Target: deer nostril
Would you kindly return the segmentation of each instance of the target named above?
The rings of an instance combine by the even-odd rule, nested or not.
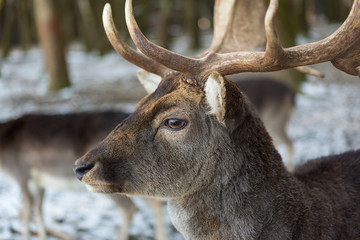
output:
[[[81,181],[84,175],[88,172],[93,168],[95,164],[91,163],[81,163],[79,164],[74,166],[74,169],[73,169],[77,178]]]

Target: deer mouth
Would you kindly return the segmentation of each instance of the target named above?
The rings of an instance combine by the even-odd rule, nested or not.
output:
[[[82,180],[88,190],[92,192],[103,193],[107,194],[112,193],[127,193],[129,188],[129,182],[124,179],[117,179],[119,178],[113,179],[114,178],[107,179],[108,175],[104,175],[100,174],[96,171],[92,171],[94,172],[89,172]]]
[[[74,166],[74,172],[76,176],[80,181],[84,183],[87,189],[92,192],[105,193],[109,193],[122,192],[122,188],[120,184],[116,184],[112,183],[114,181],[109,181],[108,179],[104,179],[106,178],[106,174],[103,173],[103,168],[101,164],[93,163],[89,163],[85,162],[84,164],[81,160]]]

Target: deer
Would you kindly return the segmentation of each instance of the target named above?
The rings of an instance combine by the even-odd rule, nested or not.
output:
[[[53,188],[63,190],[80,190],[84,188],[71,172],[67,171],[73,166],[73,158],[68,156],[68,152],[74,156],[79,156],[92,147],[101,140],[116,126],[118,122],[126,118],[129,115],[121,112],[108,111],[104,112],[91,112],[60,114],[27,114],[17,119],[0,124],[0,166],[5,171],[19,184],[23,199],[22,220],[24,224],[22,235],[23,239],[29,239],[30,235],[29,224],[32,216],[31,209],[35,212],[38,225],[40,239],[45,239],[48,232],[62,238],[70,238],[64,234],[46,228],[42,212],[42,205],[46,188]],[[275,130],[274,133],[281,138],[281,134],[292,143],[284,128],[292,111],[294,92],[284,84],[276,80],[262,78],[257,80],[251,79],[238,81],[237,83],[251,100],[257,112],[261,115],[266,126]],[[124,240],[129,238],[128,231],[134,212],[138,209],[130,197],[113,193],[110,197],[122,213],[123,219],[123,226],[119,229],[117,239]],[[162,210],[162,200],[144,198],[155,215],[155,230],[157,240],[162,240],[166,239],[165,229]],[[271,114],[277,114],[276,119],[272,119]],[[275,91],[268,91],[269,87]],[[35,151],[37,157],[32,156]],[[141,73],[137,76],[142,79]]]
[[[247,78],[235,81],[243,93],[246,96],[260,118],[263,122],[266,129],[274,141],[275,147],[283,143],[286,149],[284,162],[287,169],[290,171],[294,171],[293,152],[293,141],[289,136],[286,129],[295,107],[295,91],[286,84],[276,79],[269,77],[259,77],[255,78]]]
[[[109,133],[119,123],[129,115],[120,111],[96,111],[94,112],[85,112],[61,114],[27,114],[19,118],[0,124],[0,168],[18,183],[22,196],[23,207],[22,212],[23,227],[22,232],[22,240],[30,239],[30,230],[29,226],[33,209],[37,222],[39,239],[46,239],[47,232],[60,238],[69,239],[73,238],[63,233],[46,228],[43,217],[42,206],[44,196],[46,189],[51,188],[61,190],[77,190],[82,191],[86,190],[73,174],[72,168],[74,159],[80,156],[93,147]],[[137,210],[135,203],[125,195],[113,194],[107,196],[114,200],[115,205],[122,213],[123,221],[117,235],[117,240],[126,240],[129,236],[128,230],[133,215]],[[145,199],[155,216],[155,232],[157,240],[165,240],[166,238],[163,220],[162,202],[157,200]]]
[[[47,188],[53,188],[61,190],[85,190],[69,169],[73,166],[73,157],[80,156],[93,147],[97,142],[101,140],[122,120],[126,118],[128,114],[112,111],[96,112],[87,112],[60,114],[26,114],[19,118],[0,124],[0,167],[14,179],[19,185],[23,199],[22,219],[23,223],[22,239],[30,239],[30,230],[29,226],[33,209],[37,220],[40,239],[45,239],[48,232],[61,238],[70,239],[71,237],[59,232],[46,228],[42,211],[42,205],[45,192]],[[262,78],[238,81],[238,85],[242,88],[269,129],[274,129],[274,134],[292,147],[292,143],[284,128],[289,119],[293,107],[294,95],[290,88],[276,80]],[[129,238],[128,230],[134,213],[137,209],[136,204],[127,196],[116,194],[108,195],[123,214],[123,223],[117,234],[117,240],[124,240]],[[144,199],[155,215],[155,239],[160,240],[166,239],[161,200],[145,198]],[[144,77],[139,73],[138,77],[141,81]]]
[[[355,0],[348,17],[340,28],[325,39],[284,49],[276,32],[275,21],[279,1],[271,0],[265,14],[260,11],[263,1],[215,1],[213,42],[207,50],[193,57],[184,56],[163,48],[149,41],[140,30],[133,15],[132,0],[127,0],[125,4],[126,22],[131,38],[139,51],[129,46],[118,33],[112,19],[110,4],[105,5],[103,16],[105,31],[112,45],[122,57],[146,71],[161,77],[160,83],[151,78],[143,84],[154,90],[135,105],[134,112],[121,122],[103,141],[76,161],[74,167],[75,176],[91,191],[109,194],[116,193],[150,197],[158,199],[167,199],[171,221],[186,239],[359,239],[360,232],[360,149],[311,160],[295,169],[293,173],[287,171],[264,125],[239,87],[225,76],[242,72],[265,72],[293,68],[303,71],[310,70],[305,66],[317,63],[331,61],[336,68],[353,75],[360,75],[359,41],[360,37],[360,0]],[[237,31],[237,17],[246,14],[254,15],[248,11],[241,11],[247,3],[247,9],[256,9],[260,19],[264,19],[266,42],[265,50],[241,49],[236,48],[248,39],[237,38],[243,30]],[[256,24],[256,18],[251,18],[250,24]]]

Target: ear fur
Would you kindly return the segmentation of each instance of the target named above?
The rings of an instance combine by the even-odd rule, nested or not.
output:
[[[155,91],[162,79],[161,77],[157,75],[146,71],[142,69],[137,72],[137,76],[140,82],[144,87],[145,89],[149,94]]]
[[[247,114],[246,101],[244,97],[241,93],[236,83],[227,80],[217,72],[213,72],[208,78],[205,84],[204,92],[207,103],[210,107],[210,111],[209,114],[214,114],[220,122],[224,124],[231,132],[235,130],[239,125],[241,125],[245,115]]]
[[[207,102],[210,107],[210,111],[209,114],[212,114],[216,116],[219,121],[225,124],[225,118],[226,108],[225,110],[226,102],[226,92],[224,78],[217,72],[212,72],[211,74],[206,81],[204,91],[205,91],[205,95]]]

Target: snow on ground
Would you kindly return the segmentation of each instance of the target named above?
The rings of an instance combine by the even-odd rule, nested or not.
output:
[[[38,49],[34,49],[25,54],[19,51],[14,51],[9,58],[0,63],[0,120],[4,121],[29,112],[66,112],[113,108],[130,112],[135,104],[145,93],[135,78],[136,68],[122,60],[117,54],[112,53],[100,58],[95,52],[87,54],[77,49],[70,51],[68,60],[73,86],[58,93],[47,93],[46,88],[46,78],[41,54]],[[299,163],[308,159],[358,148],[360,144],[360,79],[345,74],[335,70],[330,64],[321,64],[314,66],[325,73],[326,77],[322,80],[313,79],[302,86],[303,94],[298,95],[296,101],[296,108],[288,128],[289,133],[295,144],[294,159]],[[106,196],[87,192],[77,192],[48,190],[45,198],[44,213],[46,222],[49,227],[76,237],[76,239],[115,239],[117,228],[121,223],[121,215],[114,207],[113,203]],[[6,176],[0,171],[0,239],[20,239],[21,222],[18,217],[21,204],[21,198],[18,187]],[[141,209],[135,214],[130,231],[132,239],[153,239],[154,234],[152,213],[140,198],[134,199]],[[167,234],[171,240],[183,239],[171,226],[168,214],[166,214]],[[31,225],[34,230],[36,225]]]
[[[304,95],[297,96],[297,108],[294,113],[288,129],[291,137],[295,143],[295,160],[300,163],[308,159],[327,155],[340,153],[347,150],[360,148],[360,100],[359,96],[360,90],[360,78],[351,78],[351,80],[341,79],[345,82],[332,82],[325,78],[322,82],[316,83],[307,83],[303,85]]]
[[[103,57],[99,56],[95,53],[85,53],[80,50],[71,50],[68,56],[69,70],[73,84],[71,88],[63,90],[58,93],[49,93],[46,89],[46,79],[41,52],[37,49],[33,49],[26,53],[19,51],[12,52],[11,56],[0,63],[0,122],[20,116],[25,113],[43,112],[48,113],[63,113],[81,111],[116,109],[127,112],[131,112],[136,102],[145,95],[145,91],[135,78],[137,68],[126,62],[114,52]],[[103,195],[90,193],[86,191],[82,192],[58,191],[49,189],[46,193],[44,204],[44,212],[46,223],[50,228],[62,231],[79,239],[115,239],[118,228],[121,223],[121,214],[114,206],[113,202]],[[20,239],[21,223],[19,219],[19,211],[21,207],[21,199],[20,192],[17,186],[10,178],[0,171],[0,240],[9,239]],[[132,239],[153,239],[154,233],[154,219],[151,211],[141,198],[134,198],[140,210],[134,216],[130,232]],[[168,215],[166,213],[165,218],[168,235],[173,239],[183,239],[172,226]],[[32,224],[32,229],[36,231],[36,225]],[[167,208],[164,204],[164,213]]]
[[[72,87],[63,90],[59,92],[47,92],[47,76],[45,73],[44,64],[41,52],[35,48],[25,53],[21,51],[13,51],[11,55],[0,63],[0,96],[1,104],[0,119],[13,118],[27,112],[58,112],[63,113],[75,111],[83,111],[95,109],[102,109],[113,108],[122,109],[126,111],[132,111],[132,106],[139,99],[145,95],[145,92],[135,78],[137,69],[135,66],[126,62],[118,55],[114,53],[102,57],[94,53],[85,54],[82,50],[73,50],[68,53],[68,60],[69,72],[72,83]]]

